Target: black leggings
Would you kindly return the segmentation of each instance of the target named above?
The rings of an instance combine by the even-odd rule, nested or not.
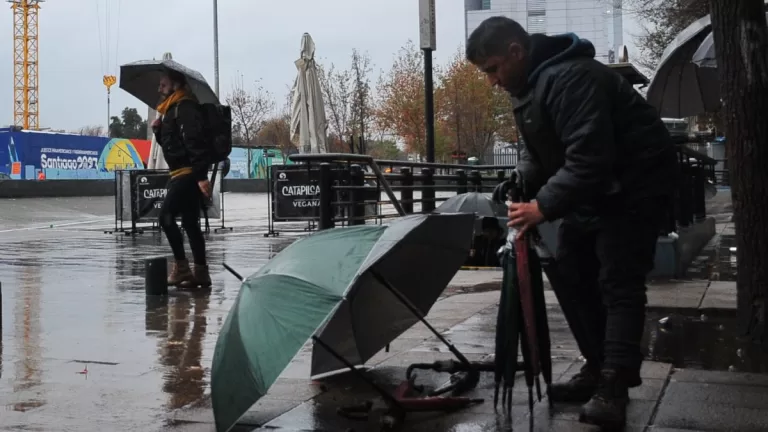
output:
[[[182,226],[187,235],[195,264],[200,265],[206,265],[205,241],[199,223],[199,217],[202,206],[202,194],[195,178],[191,175],[185,175],[170,180],[167,186],[167,193],[163,202],[159,217],[159,224],[165,233],[174,255],[175,260],[180,261],[186,259],[181,231],[176,223],[176,219],[180,214]]]

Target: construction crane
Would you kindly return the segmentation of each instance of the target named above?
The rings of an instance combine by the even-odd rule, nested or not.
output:
[[[8,0],[13,11],[14,28],[13,32],[14,48],[13,60],[14,64],[14,125],[29,130],[40,130],[39,117],[38,52],[38,16],[40,5],[44,0]]]

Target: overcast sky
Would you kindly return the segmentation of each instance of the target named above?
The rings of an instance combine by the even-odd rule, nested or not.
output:
[[[164,52],[171,52],[175,60],[201,72],[213,86],[212,0],[50,0],[42,4],[40,15],[40,111],[41,127],[74,130],[86,125],[106,124],[106,90],[101,81],[104,74],[118,75],[119,65],[128,62],[161,57]],[[409,39],[418,40],[418,0],[219,0],[220,80],[222,94],[226,94],[241,76],[246,85],[258,80],[282,103],[297,73],[293,62],[298,56],[302,33],[309,32],[315,40],[320,61],[346,67],[353,48],[369,52],[377,75],[381,69],[388,69],[397,50]],[[463,0],[438,0],[437,5],[437,49],[434,63],[443,63],[456,52],[464,37]],[[5,59],[0,71],[0,123],[5,125],[13,122],[12,13],[9,7],[2,7],[0,13],[0,58]],[[126,106],[136,107],[146,117],[146,106],[114,85],[112,89],[112,115],[116,115]],[[632,53],[634,49],[633,36],[637,31],[637,25],[626,16],[624,38]],[[110,16],[107,20],[107,1]]]

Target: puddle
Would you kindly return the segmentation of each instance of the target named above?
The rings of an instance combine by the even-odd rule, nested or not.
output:
[[[689,313],[670,313],[649,312],[647,316],[644,343],[648,360],[670,363],[676,367],[709,370],[764,373],[768,371],[768,354],[762,352],[760,346],[742,338],[738,323],[738,318],[735,313],[705,314],[695,311]]]

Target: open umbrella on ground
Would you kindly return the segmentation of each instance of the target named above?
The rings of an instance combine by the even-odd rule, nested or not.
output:
[[[323,98],[318,75],[318,68],[314,57],[315,53],[315,45],[309,33],[303,33],[301,44],[301,57],[294,63],[299,71],[292,90],[292,105],[291,132],[292,138],[298,142],[298,148],[301,153],[327,153],[326,139],[327,121],[325,113]]]
[[[468,192],[451,197],[445,201],[435,209],[435,213],[472,213],[479,217],[506,217],[506,209],[503,205],[493,202],[491,198],[479,192]]]
[[[215,349],[211,379],[213,410],[218,431],[228,431],[241,415],[263,396],[307,340],[315,334],[331,351],[314,349],[312,364],[313,374],[341,369],[346,366],[337,356],[354,365],[362,364],[426,314],[463,262],[470,248],[473,216],[461,214],[439,215],[408,215],[385,226],[370,225],[322,231],[297,241],[268,262],[261,270],[246,279],[221,331]]]
[[[154,107],[159,103],[158,87],[160,79],[167,71],[172,70],[183,74],[187,79],[190,89],[201,103],[208,103],[219,104],[218,98],[205,79],[202,74],[183,65],[169,58],[161,60],[146,60],[125,64],[120,67],[120,88],[137,98],[149,106]]]
[[[685,29],[668,45],[663,54],[647,92],[647,100],[658,109],[662,117],[680,118],[697,115],[702,113],[715,111],[720,105],[719,85],[716,73],[710,69],[699,68],[692,61],[694,54],[711,31],[711,23],[708,15],[696,21]]]

